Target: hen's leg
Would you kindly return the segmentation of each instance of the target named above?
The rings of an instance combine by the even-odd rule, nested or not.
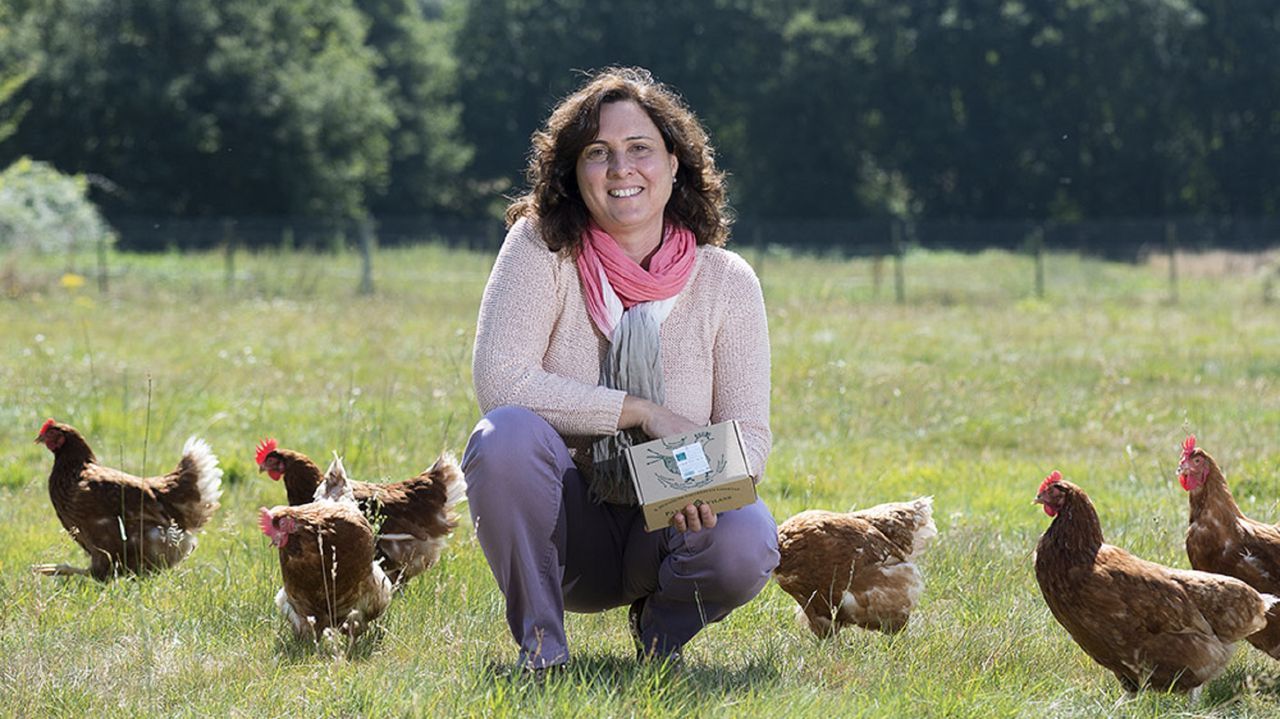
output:
[[[824,613],[812,604],[806,607],[797,607],[797,619],[803,623],[819,640],[834,636],[837,625],[833,622],[833,618],[829,612]]]
[[[294,606],[283,587],[276,593],[275,604],[282,615],[287,619],[297,636],[301,638],[308,638],[314,634],[314,619],[309,620],[300,613]]]
[[[31,571],[36,574],[46,576],[90,576],[90,571],[86,568],[77,567],[61,563],[31,564]]]

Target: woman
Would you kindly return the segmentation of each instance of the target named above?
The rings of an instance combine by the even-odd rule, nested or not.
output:
[[[769,449],[769,344],[761,289],[748,264],[721,248],[728,233],[723,184],[704,130],[675,94],[643,70],[614,68],[598,73],[554,110],[543,129],[535,134],[528,173],[531,190],[508,209],[509,231],[482,296],[472,374],[483,416],[470,439],[463,462],[475,531],[506,601],[509,627],[520,648],[520,665],[537,670],[564,664],[570,658],[563,625],[563,611],[592,612],[630,604],[630,627],[640,658],[673,656],[700,629],[747,602],[762,589],[778,560],[776,525],[763,502],[716,516],[707,506],[688,506],[662,531],[647,534],[628,479],[613,461],[622,446],[728,420],[739,420],[754,478],[760,479]]]

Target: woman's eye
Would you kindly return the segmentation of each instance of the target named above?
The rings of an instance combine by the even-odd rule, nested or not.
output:
[[[608,152],[602,147],[596,146],[587,149],[584,153],[584,159],[590,162],[602,162],[606,160],[608,156]]]
[[[644,144],[638,144],[630,147],[629,149],[633,156],[647,156],[651,151],[651,146]]]

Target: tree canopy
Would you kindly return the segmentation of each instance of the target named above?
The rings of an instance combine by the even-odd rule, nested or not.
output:
[[[14,0],[0,8],[0,167],[24,154],[93,179],[97,198],[109,212],[181,216],[292,215],[351,218],[408,214],[496,217],[507,196],[521,188],[530,136],[558,99],[582,81],[581,71],[612,65],[640,64],[680,91],[709,128],[740,215],[764,218],[861,218],[1066,219],[1154,216],[1266,216],[1280,207],[1280,74],[1280,6],[1260,0],[1174,0],[1030,2],[1023,0],[713,0],[664,6],[597,0]]]

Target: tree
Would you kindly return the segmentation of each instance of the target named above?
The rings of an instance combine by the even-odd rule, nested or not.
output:
[[[366,43],[383,58],[376,71],[397,122],[389,135],[390,151],[389,181],[384,191],[371,199],[372,208],[379,213],[461,212],[472,197],[462,175],[472,156],[472,147],[461,138],[461,106],[457,99],[458,68],[452,53],[450,31],[442,17],[442,8],[433,8],[430,17],[419,0],[356,0],[371,24]]]
[[[1249,216],[1273,215],[1280,212],[1280,77],[1275,69],[1280,63],[1280,7],[1264,0],[1206,0],[1196,4],[1205,22],[1185,55],[1195,60],[1185,72],[1183,84],[1188,92],[1179,99],[1195,113],[1194,127],[1198,130],[1206,157],[1203,180],[1210,190],[1186,198],[1188,204],[1199,205],[1218,213]]]
[[[474,0],[453,6],[464,132],[477,151],[469,173],[477,183],[490,186],[490,213],[500,213],[504,195],[521,189],[531,136],[559,99],[583,82],[583,72],[613,65],[640,65],[652,71],[657,78],[679,90],[711,131],[722,165],[730,170],[732,187],[747,179],[736,171],[753,160],[742,145],[761,74],[767,74],[774,47],[770,30],[755,17],[755,0],[710,0],[704,3],[676,3],[655,12],[653,5],[605,0]]]
[[[35,63],[31,60],[32,48],[30,28],[24,23],[20,23],[15,8],[0,4],[0,143],[15,133],[18,125],[29,107],[29,102],[18,102],[15,96],[32,76]]]
[[[103,200],[115,212],[203,215],[304,213],[320,216],[359,216],[366,210],[366,194],[384,187],[387,177],[388,133],[395,119],[374,74],[376,55],[364,45],[366,21],[350,1],[294,0],[29,0],[43,60],[35,76],[18,95],[32,107],[26,120],[5,146],[9,157],[23,152],[51,161],[62,169],[102,176],[120,190]]]

